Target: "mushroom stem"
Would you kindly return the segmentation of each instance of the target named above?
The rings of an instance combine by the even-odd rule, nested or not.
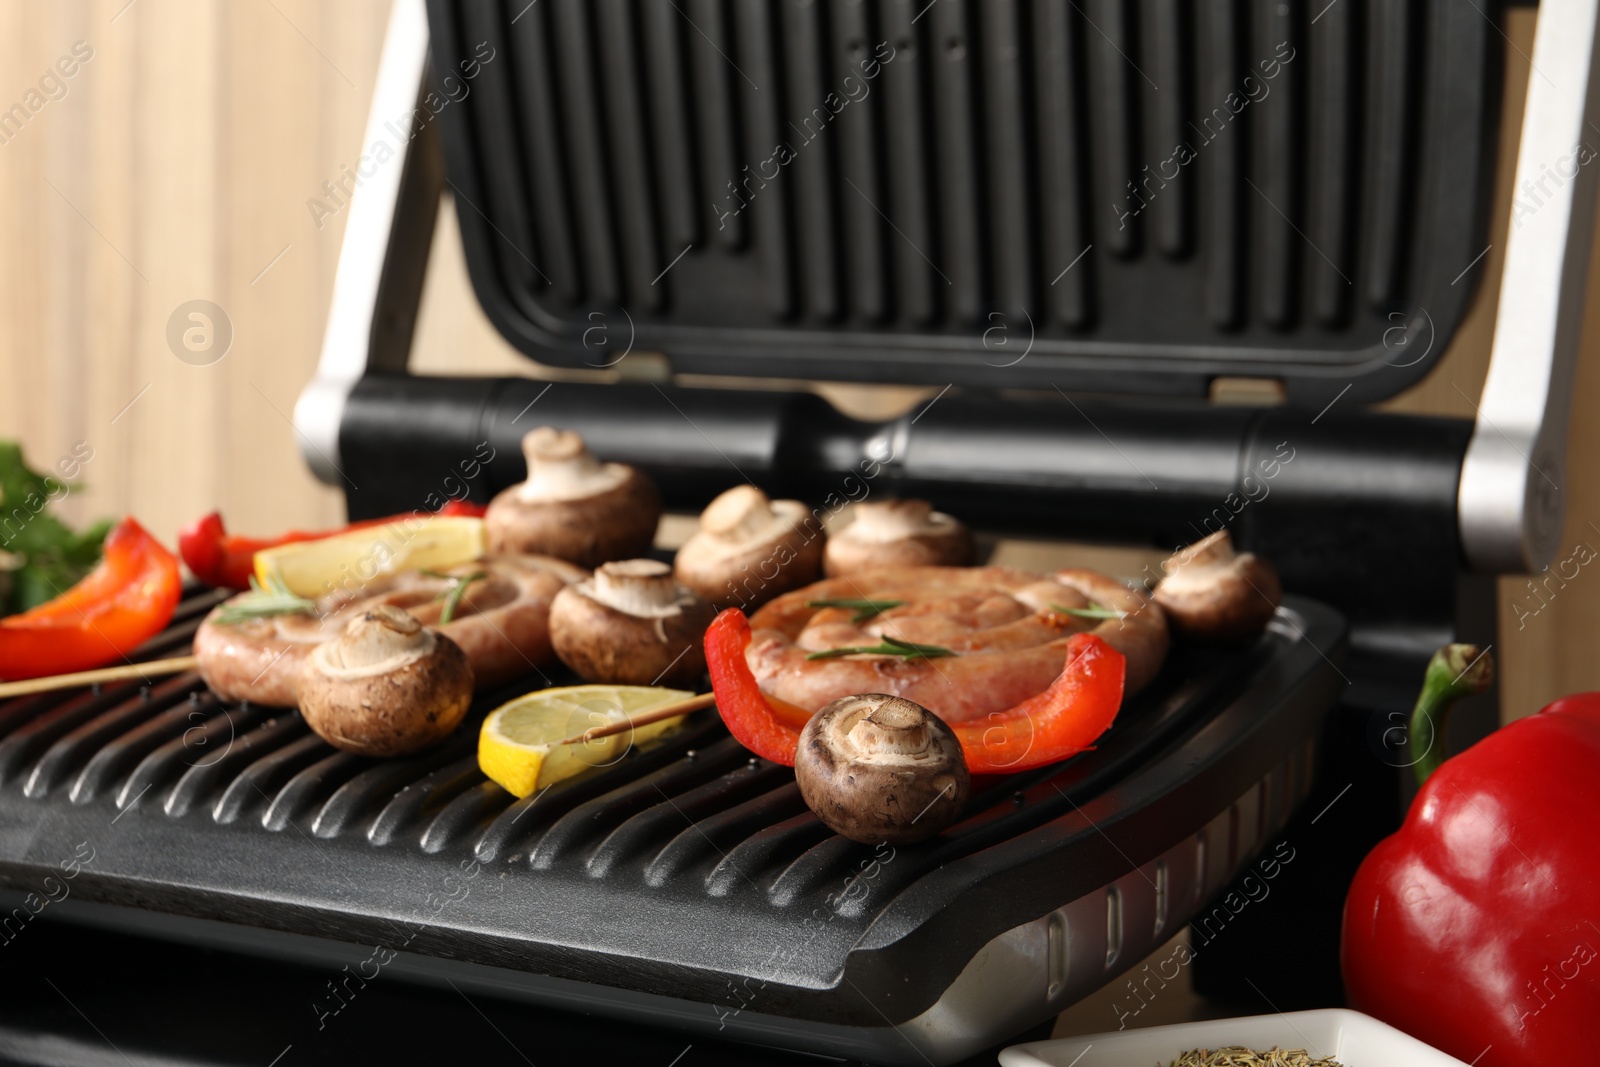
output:
[[[847,736],[859,752],[886,758],[915,758],[925,756],[930,744],[930,732],[926,713],[918,714],[916,707],[908,702],[898,703],[884,702],[864,715],[850,729]]]
[[[669,566],[653,559],[636,559],[602,564],[591,578],[561,590],[552,604],[550,620],[554,649],[565,664],[588,681],[617,684],[680,685],[695,684],[705,667],[701,639],[713,613],[710,604],[676,581]]]
[[[726,542],[741,542],[757,538],[778,519],[768,497],[755,486],[746,484],[734,488],[720,495],[706,508],[701,517],[701,529],[718,540]]]
[[[825,554],[825,570],[831,577],[890,566],[963,565],[971,563],[974,555],[974,545],[969,529],[951,516],[934,510],[930,501],[917,499],[860,501],[850,509],[851,521],[829,541]]]
[[[1222,528],[1178,551],[1162,565],[1168,574],[1187,566],[1204,567],[1229,563],[1237,557],[1229,532]]]
[[[539,426],[523,438],[523,449],[529,473],[528,479],[517,490],[518,499],[530,504],[580,499],[598,494],[619,485],[626,478],[626,469],[615,465],[602,464],[587,448],[581,436],[574,432]]]
[[[468,658],[459,646],[394,605],[380,604],[353,617],[338,638],[317,646],[305,661],[298,695],[301,714],[308,726],[330,744],[349,752],[372,756],[391,756],[411,753],[441,741],[460,723],[471,703],[475,677]]]
[[[648,617],[677,614],[681,611],[687,591],[673,578],[671,566],[649,558],[602,564],[593,575],[592,595],[594,600],[630,615]]]
[[[497,493],[485,513],[485,533],[492,554],[548,555],[587,567],[640,554],[651,545],[662,510],[661,494],[640,470],[624,464],[597,460],[578,433],[541,426],[528,431],[522,442],[528,473],[526,480]]]
[[[710,503],[701,515],[699,530],[680,547],[674,564],[678,580],[712,603],[740,603],[747,607],[814,581],[820,571],[824,539],[815,513],[797,500],[771,500],[756,486],[745,484],[727,490]]]
[[[313,654],[319,661],[319,665],[330,677],[342,679],[376,675],[397,669],[428,654],[436,642],[435,632],[424,627],[418,620],[399,608],[385,604],[375,606],[350,621],[341,639],[321,644]]]
[[[915,499],[882,501],[863,501],[855,506],[852,538],[871,542],[889,542],[940,525],[932,521],[933,510],[930,501]]]

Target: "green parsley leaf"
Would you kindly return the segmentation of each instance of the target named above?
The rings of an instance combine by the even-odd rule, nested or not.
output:
[[[59,596],[79,582],[100,560],[102,544],[113,523],[108,520],[97,522],[78,533],[49,513],[48,508],[81,486],[30,469],[17,442],[0,441],[0,615],[22,612]]]

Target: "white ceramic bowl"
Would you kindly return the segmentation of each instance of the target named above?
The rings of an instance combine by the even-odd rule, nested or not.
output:
[[[1362,1013],[1343,1009],[1327,1009],[1162,1026],[1024,1044],[1003,1049],[999,1058],[1002,1067],[1150,1067],[1167,1064],[1189,1049],[1243,1046],[1263,1051],[1274,1047],[1305,1050],[1315,1056],[1332,1057],[1345,1067],[1469,1067],[1465,1063]]]

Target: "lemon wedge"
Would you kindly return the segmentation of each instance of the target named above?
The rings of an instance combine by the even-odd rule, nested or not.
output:
[[[338,590],[357,591],[365,583],[384,575],[412,569],[440,570],[477,559],[487,550],[483,520],[464,516],[435,516],[404,519],[316,540],[286,544],[256,552],[254,559],[255,574],[263,588],[275,588],[273,581],[280,581],[292,594],[313,599]]]
[[[478,762],[484,774],[517,797],[525,797],[546,786],[593,768],[612,765],[624,757],[630,748],[679,726],[681,717],[640,726],[632,730],[573,744],[561,744],[565,739],[579,737],[592,727],[607,726],[695,695],[691,692],[658,687],[593,684],[539,690],[500,706],[485,719],[479,737]]]

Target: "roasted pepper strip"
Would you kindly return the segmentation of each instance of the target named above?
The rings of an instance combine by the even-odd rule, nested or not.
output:
[[[751,630],[745,614],[737,608],[728,608],[715,618],[705,634],[704,649],[718,709],[725,725],[737,740],[756,755],[786,766],[793,766],[801,730],[810,713],[780,701],[775,703],[761,692],[745,657],[745,650],[751,642]]]
[[[342,528],[322,531],[290,531],[273,538],[254,538],[227,534],[219,512],[213,512],[183,528],[179,535],[180,556],[196,578],[212,586],[244,590],[250,587],[254,556],[259,551],[285,544],[322,539],[356,529],[398,521],[410,516],[400,515],[352,523]],[[482,517],[485,505],[453,500],[446,503],[437,515]]]
[[[1056,762],[1086,749],[1111,725],[1121,704],[1125,658],[1096,636],[1081,633],[1069,639],[1064,669],[1050,688],[1008,709],[970,723],[950,723],[960,739],[971,773],[1011,773]],[[792,766],[801,730],[810,712],[762,694],[744,655],[752,637],[748,621],[741,611],[731,607],[717,616],[705,635],[705,652],[719,711],[731,734],[754,753],[776,763]]]
[[[1121,705],[1125,672],[1125,657],[1096,635],[1081,633],[1068,638],[1066,659],[1061,673],[1048,689],[1009,708],[974,721],[949,723],[961,741],[971,774],[1012,773],[1058,762],[1087,749],[1112,724]]]
[[[90,669],[118,660],[166,627],[174,612],[182,590],[177,559],[130,517],[106,536],[101,563],[76,585],[59,596],[27,612],[0,620],[0,679],[17,680]]]

